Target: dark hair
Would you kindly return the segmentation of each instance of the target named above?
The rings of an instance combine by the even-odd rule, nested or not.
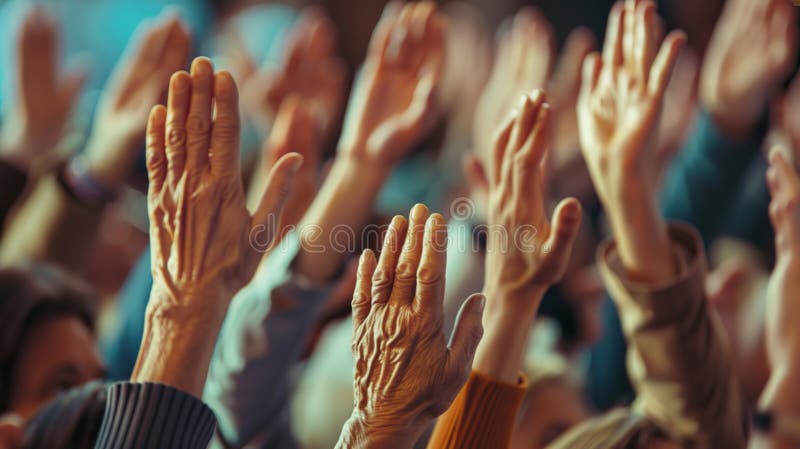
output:
[[[80,281],[55,268],[42,265],[29,265],[0,268],[0,346],[0,413],[9,409],[14,380],[13,375],[13,368],[22,348],[27,334],[37,325],[50,318],[65,316],[77,316],[89,329],[94,330],[96,300],[90,289]]]
[[[37,413],[28,423],[25,430],[24,442],[20,449],[90,449],[94,448],[104,414],[107,395],[107,388],[103,382],[96,381],[68,390],[60,395]]]

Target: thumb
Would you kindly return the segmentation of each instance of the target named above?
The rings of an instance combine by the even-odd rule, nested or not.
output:
[[[270,171],[261,200],[251,219],[251,229],[261,225],[266,227],[266,239],[265,244],[269,245],[274,237],[288,196],[296,174],[303,160],[302,156],[296,153],[289,153],[276,162]]]
[[[483,331],[482,320],[486,299],[483,294],[476,293],[470,296],[462,305],[457,316],[453,332],[448,346],[453,356],[450,360],[463,365],[456,368],[468,373],[472,365],[473,358],[477,347],[483,335]]]
[[[544,250],[546,253],[553,254],[557,257],[564,257],[568,260],[581,223],[582,213],[580,202],[574,198],[566,198],[559,203],[554,213],[553,226],[550,235],[545,243]]]

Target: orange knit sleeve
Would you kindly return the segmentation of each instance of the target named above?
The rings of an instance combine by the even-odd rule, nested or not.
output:
[[[455,399],[448,411],[439,418],[426,449],[504,449],[508,447],[515,424],[516,416],[527,389],[527,379],[521,375],[516,385],[507,384],[473,371],[465,385]]]

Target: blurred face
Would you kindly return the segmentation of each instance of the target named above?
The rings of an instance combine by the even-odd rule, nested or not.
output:
[[[529,392],[523,411],[512,438],[510,449],[539,449],[544,448],[562,434],[572,427],[589,418],[589,411],[577,390],[563,382],[553,381],[537,387]]]
[[[74,316],[60,316],[47,319],[34,326],[29,332],[14,367],[13,378],[15,384],[12,391],[10,412],[18,413],[25,419],[31,417],[38,409],[56,396],[60,392],[102,377],[104,373],[103,363],[95,345],[92,333],[80,319]]]

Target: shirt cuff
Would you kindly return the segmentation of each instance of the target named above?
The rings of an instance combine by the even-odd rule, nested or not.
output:
[[[663,318],[677,318],[690,307],[698,297],[704,297],[704,281],[706,270],[706,263],[702,239],[697,231],[689,224],[675,221],[668,224],[668,232],[671,244],[672,256],[676,266],[676,273],[673,278],[656,283],[649,283],[630,279],[619,257],[615,242],[610,238],[598,247],[597,258],[601,273],[616,302],[633,303]]]
[[[141,449],[157,447],[178,447],[188,449],[197,449],[206,448],[216,428],[216,420],[212,410],[196,397],[175,388],[155,383],[137,383],[123,382],[109,385],[105,413],[95,448],[100,449]]]

